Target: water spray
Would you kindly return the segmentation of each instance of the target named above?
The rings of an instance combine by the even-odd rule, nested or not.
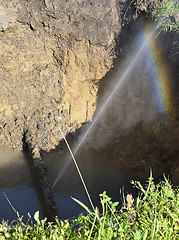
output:
[[[75,149],[73,153],[73,155],[75,155],[83,143],[87,136],[90,132],[96,123],[98,119],[103,112],[108,106],[114,95],[122,84],[123,84],[127,77],[131,72],[133,70],[137,60],[140,56],[143,50],[144,50],[147,43],[147,41],[149,41],[154,33],[156,29],[155,27],[150,33],[148,36],[148,39],[143,42],[138,51],[135,55],[127,68],[124,72],[122,76],[117,83],[117,84],[112,91],[105,102],[102,106],[100,110],[95,117],[92,122],[90,126],[83,136]],[[56,185],[60,178],[68,167],[71,161],[71,159],[69,159],[64,167],[57,177],[52,186],[52,188]],[[155,37],[156,37],[159,35],[157,34]],[[72,153],[71,151],[70,149],[70,153]]]

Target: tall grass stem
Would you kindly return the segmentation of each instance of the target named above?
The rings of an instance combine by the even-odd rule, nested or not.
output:
[[[59,129],[59,130],[63,138],[70,153],[74,163],[79,175],[83,185],[88,198],[94,212],[95,210],[95,209],[92,201],[88,190],[86,186],[85,182],[80,170],[76,161],[73,153],[70,147],[66,138],[60,128]]]
[[[18,217],[19,217],[19,213],[18,212],[14,207],[7,196],[5,192],[3,192],[3,194],[11,207]]]

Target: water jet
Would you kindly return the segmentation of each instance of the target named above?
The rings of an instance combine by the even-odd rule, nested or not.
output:
[[[115,86],[112,90],[107,98],[100,108],[98,112],[95,114],[93,119],[89,127],[77,144],[77,145],[74,149],[73,154],[75,155],[81,146],[84,142],[87,137],[91,132],[95,125],[98,121],[99,117],[101,116],[104,111],[106,111],[110,104],[113,98],[117,92],[123,85],[125,81],[129,76],[134,69],[135,66],[139,60],[139,58],[144,57],[142,56],[141,56],[146,47],[150,41],[152,37],[155,38],[159,35],[158,34],[154,35],[156,30],[156,27],[154,27],[153,30],[148,33],[142,44],[134,55],[132,59],[127,67],[121,75],[121,77],[119,74],[117,82]],[[71,157],[66,163],[62,170],[60,172],[53,184],[52,187],[53,188],[59,180],[61,176],[62,176],[66,169],[69,165],[71,161]]]

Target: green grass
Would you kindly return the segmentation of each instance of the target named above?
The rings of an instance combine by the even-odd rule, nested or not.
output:
[[[153,18],[154,18],[157,23],[157,28],[160,28],[166,32],[171,31],[176,31],[176,33],[179,29],[179,22],[177,16],[177,15],[179,12],[179,2],[176,0],[169,0],[171,1],[166,0],[164,1],[163,1],[162,5],[156,8],[152,13]],[[174,18],[175,17],[177,18]]]
[[[107,239],[105,240],[112,239],[156,239],[179,239],[179,188],[173,188],[169,181],[164,176],[164,180],[157,184],[154,183],[152,176],[150,176],[146,185],[142,186],[140,182],[132,181],[132,184],[139,189],[139,196],[134,200],[131,195],[128,195],[127,202],[125,197],[122,207],[119,207],[119,202],[112,202],[111,198],[107,196],[106,191],[99,195],[103,211],[99,212],[98,208],[91,210],[77,199],[73,199],[86,210],[87,215],[82,215],[70,222],[67,220],[63,221],[57,218],[55,223],[51,223],[44,219],[39,221],[39,212],[36,212],[34,216],[35,223],[31,222],[31,217],[29,214],[29,222],[25,224],[23,222],[23,218],[19,216],[16,223],[8,224],[5,222],[0,223],[0,239],[50,239]]]

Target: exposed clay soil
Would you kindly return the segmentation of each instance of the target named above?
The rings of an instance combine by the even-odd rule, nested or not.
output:
[[[0,38],[0,59],[1,63],[0,72],[1,81],[0,96],[0,144],[9,146],[20,151],[23,145],[22,139],[24,135],[32,148],[47,150],[55,147],[59,142],[59,131],[58,121],[64,133],[72,131],[81,126],[82,123],[91,120],[95,109],[98,89],[98,82],[111,68],[115,54],[114,48],[116,43],[115,39],[121,29],[120,25],[112,11],[109,1],[77,1],[73,0],[69,1],[25,1],[18,0],[10,1],[4,1],[0,0],[0,6],[1,16],[0,23],[1,27]]]

